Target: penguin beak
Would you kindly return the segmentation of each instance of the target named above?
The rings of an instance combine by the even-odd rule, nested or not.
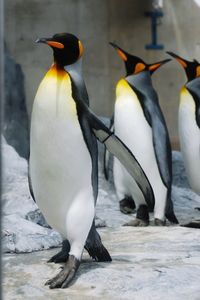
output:
[[[55,41],[50,38],[39,38],[34,42],[39,43],[44,43],[54,48],[63,49],[64,47],[64,45],[62,43]]]
[[[160,66],[172,60],[170,59],[165,59],[165,60],[157,62],[153,64],[148,64],[148,68],[151,74],[153,74],[153,72],[157,70]]]
[[[124,62],[126,62],[128,59],[126,52],[114,43],[112,42],[109,43],[109,44],[114,47],[117,51],[119,56],[121,57]]]
[[[166,53],[167,53],[171,56],[175,58],[182,66],[182,67],[186,69],[188,65],[188,61],[175,54],[172,52],[167,51]]]
[[[37,38],[35,41],[35,43],[48,43],[46,42],[50,39],[44,38]]]

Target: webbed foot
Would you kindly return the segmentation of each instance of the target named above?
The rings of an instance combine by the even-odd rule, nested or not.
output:
[[[143,220],[136,218],[135,220],[131,220],[130,222],[124,224],[123,226],[127,226],[140,227],[144,227],[149,225],[149,221],[145,220]]]
[[[155,226],[165,226],[166,225],[166,221],[164,220],[160,220],[162,219],[155,218],[154,221]]]
[[[80,261],[73,256],[74,255],[69,255],[68,261],[67,262],[62,270],[53,278],[49,280],[44,284],[49,286],[50,289],[59,288],[64,288],[68,287],[71,282],[75,276],[80,264]]]

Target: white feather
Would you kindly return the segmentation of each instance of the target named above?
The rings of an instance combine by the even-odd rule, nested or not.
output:
[[[196,193],[200,194],[200,130],[196,122],[195,109],[195,105],[194,100],[192,96],[188,90],[184,89],[181,93],[181,99],[179,109],[179,133],[181,149],[188,178],[191,187]]]

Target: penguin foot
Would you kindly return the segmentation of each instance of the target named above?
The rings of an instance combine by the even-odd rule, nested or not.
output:
[[[75,276],[80,264],[80,261],[73,256],[74,255],[69,255],[68,261],[67,262],[62,270],[53,278],[49,280],[44,284],[49,286],[50,289],[59,288],[67,288]]]
[[[123,226],[127,226],[140,227],[144,227],[149,225],[149,221],[145,220],[143,220],[136,218],[135,220],[131,220],[130,222],[124,224]]]
[[[125,214],[130,214],[134,212],[136,207],[134,201],[131,197],[126,197],[119,202],[120,207],[120,211]]]
[[[154,221],[155,226],[165,226],[166,225],[166,221],[165,220],[161,220],[157,218],[155,218]]]

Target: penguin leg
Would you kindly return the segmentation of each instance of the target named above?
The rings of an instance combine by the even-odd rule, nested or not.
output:
[[[70,246],[70,244],[68,240],[67,239],[62,242],[62,248],[60,252],[59,252],[48,260],[48,263],[54,262],[55,263],[59,263],[66,262],[69,256]]]
[[[143,204],[141,204],[138,209],[137,211],[136,218],[135,220],[131,220],[131,221],[123,225],[124,226],[126,226],[141,227],[148,226],[149,224],[149,214],[147,205]]]
[[[81,191],[76,197],[72,203],[66,215],[66,228],[67,238],[70,244],[70,250],[68,259],[62,270],[53,278],[47,281],[45,285],[49,285],[49,289],[60,288],[67,288],[74,278],[80,265],[82,254],[86,240],[93,222],[95,212],[93,194],[92,187]]]
[[[110,261],[108,262],[112,261],[112,260],[109,253],[102,243],[100,236],[96,230],[94,221],[93,220],[92,226],[89,233],[88,237],[86,241],[85,248],[88,252],[91,257],[97,261],[101,262]]]
[[[124,172],[126,173],[123,167],[118,160],[114,157],[113,166],[114,183],[118,199],[120,199],[119,203],[120,211],[125,214],[128,214],[133,212],[135,208],[135,204],[132,197],[129,195],[131,194],[127,195],[127,190],[125,182],[125,176],[129,176],[128,174],[124,174]]]
[[[135,203],[132,197],[130,196],[125,196],[125,198],[123,198],[123,199],[119,201],[120,211],[125,214],[130,214],[134,212],[136,207]]]

